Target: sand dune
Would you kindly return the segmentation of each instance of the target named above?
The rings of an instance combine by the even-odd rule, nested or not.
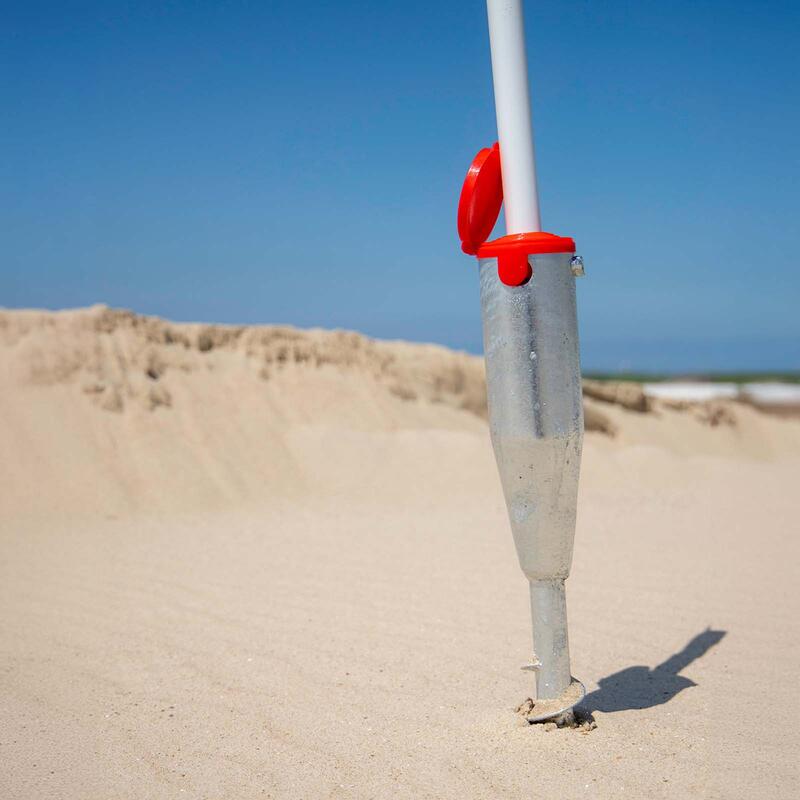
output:
[[[0,797],[268,797],[517,798],[556,792],[566,797],[792,797],[799,777],[792,728],[799,700],[779,691],[800,657],[796,483],[800,462],[800,421],[769,417],[744,404],[718,401],[674,406],[644,397],[640,387],[586,384],[587,433],[573,575],[568,582],[574,671],[590,688],[585,708],[598,727],[576,731],[521,726],[513,710],[528,694],[526,590],[515,557],[486,430],[482,360],[434,346],[372,341],[356,333],[172,323],[99,306],[66,312],[0,311],[0,739]]]

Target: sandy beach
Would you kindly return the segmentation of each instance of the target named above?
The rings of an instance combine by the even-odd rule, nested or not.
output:
[[[436,346],[374,341],[346,332],[170,323],[100,306],[71,312],[0,310],[0,798],[532,798],[793,798],[800,778],[797,739],[798,693],[787,684],[800,662],[797,481],[800,474],[800,421],[727,400],[679,405],[642,400],[640,387],[589,392],[573,572],[567,584],[573,671],[588,686],[581,729],[528,726],[514,710],[531,692],[531,675],[519,669],[530,656],[527,589],[518,565],[488,436],[482,360]]]

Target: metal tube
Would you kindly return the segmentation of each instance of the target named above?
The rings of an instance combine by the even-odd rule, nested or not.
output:
[[[535,159],[522,4],[521,0],[487,0],[487,7],[496,113],[500,148],[507,234],[541,231],[535,163]]]
[[[542,699],[558,698],[571,682],[570,660],[567,625],[565,587],[563,578],[545,581],[534,580],[530,582],[530,590],[536,682],[536,697]]]
[[[524,286],[505,286],[499,279],[496,258],[480,258],[480,285],[490,431],[520,565],[530,584],[533,630],[537,676],[537,699],[554,699],[570,686],[570,673],[564,581],[570,571],[575,530],[577,495],[583,433],[583,418],[574,276],[571,269],[569,252],[530,256],[533,276]]]

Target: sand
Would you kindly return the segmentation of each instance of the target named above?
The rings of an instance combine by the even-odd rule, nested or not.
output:
[[[530,693],[528,595],[516,559],[486,429],[481,360],[432,346],[374,342],[352,333],[173,324],[100,307],[69,312],[3,311],[0,321],[0,798],[477,798],[584,797],[711,798],[796,797],[798,778],[796,669],[800,660],[797,479],[800,474],[800,421],[769,416],[743,404],[719,402],[670,408],[652,400],[643,411],[629,395],[590,398],[573,573],[567,584],[573,669],[588,690],[578,729],[529,724],[515,711]]]

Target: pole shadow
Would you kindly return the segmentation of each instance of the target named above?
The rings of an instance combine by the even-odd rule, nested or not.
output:
[[[643,665],[629,667],[599,680],[598,689],[588,694],[579,705],[584,714],[591,715],[592,711],[609,712],[649,708],[666,703],[685,689],[697,685],[693,680],[678,674],[722,640],[728,631],[707,629],[688,642],[683,649],[652,669]]]

